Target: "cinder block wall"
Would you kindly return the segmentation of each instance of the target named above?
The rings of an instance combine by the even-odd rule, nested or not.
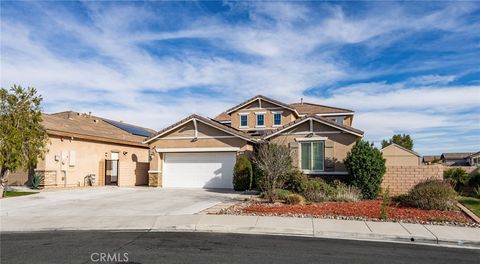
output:
[[[408,191],[418,183],[427,179],[433,178],[436,179],[443,179],[443,173],[444,169],[442,165],[422,165],[418,166],[387,166],[385,176],[384,174],[382,185],[381,185],[384,190],[389,188],[391,196],[394,196],[407,193]]]

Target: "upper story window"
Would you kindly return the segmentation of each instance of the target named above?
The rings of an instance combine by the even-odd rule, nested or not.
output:
[[[263,113],[255,113],[256,115],[256,127],[265,127],[265,113],[261,112]]]
[[[329,119],[339,124],[343,124],[344,122],[344,117],[342,116],[340,117],[330,117]]]
[[[240,114],[240,127],[243,128],[247,128],[248,126],[248,113],[244,113],[246,114]]]
[[[282,112],[272,112],[273,114],[273,125],[276,126],[281,126],[282,122]]]

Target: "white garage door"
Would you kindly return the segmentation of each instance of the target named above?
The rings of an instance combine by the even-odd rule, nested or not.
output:
[[[236,152],[203,152],[201,153],[165,153],[163,184],[164,187],[181,187],[204,188],[233,188],[232,180],[233,170],[236,160]]]

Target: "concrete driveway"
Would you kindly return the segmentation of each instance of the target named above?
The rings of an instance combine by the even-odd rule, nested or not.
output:
[[[0,199],[0,216],[7,216],[88,216],[149,216],[194,214],[222,202],[230,202],[236,199],[241,199],[242,195],[233,192],[198,189],[166,189],[142,187],[123,188],[113,187],[100,187],[96,188],[63,190],[59,191],[44,191],[38,194],[19,197]]]

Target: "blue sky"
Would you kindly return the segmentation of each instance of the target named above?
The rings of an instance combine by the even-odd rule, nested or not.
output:
[[[44,97],[44,111],[49,112],[74,110],[159,129],[193,113],[211,117],[256,94],[262,94],[286,102],[298,102],[302,96],[305,101],[347,108],[356,111],[354,126],[365,131],[365,138],[376,143],[397,133],[410,133],[415,141],[415,150],[423,154],[480,150],[480,3],[470,2],[301,2],[100,2],[16,2],[1,1],[1,84],[3,88],[16,84],[36,87]]]

